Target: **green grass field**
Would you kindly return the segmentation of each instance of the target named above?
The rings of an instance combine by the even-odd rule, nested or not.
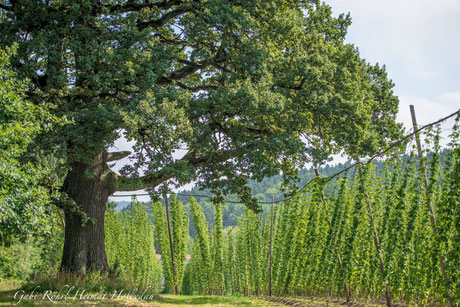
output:
[[[66,297],[56,297],[56,292],[50,294],[43,290],[44,289],[33,292],[29,289],[24,291],[20,282],[0,280],[0,306],[204,306],[309,306],[320,306],[337,307],[345,305],[342,300],[337,300],[324,298],[304,297],[272,297],[270,298],[234,296],[204,296],[198,295],[194,296],[165,294],[153,295],[144,299],[139,299],[140,292],[131,296],[127,291],[123,296],[118,297],[108,292],[102,299],[103,293],[99,292],[89,293],[84,291],[84,296],[75,295],[75,291]],[[383,306],[382,302],[374,302],[358,300],[348,306]],[[21,294],[24,295],[21,299]]]
[[[37,294],[35,298],[25,298],[17,305],[19,296],[15,299],[14,296],[17,290],[9,290],[7,291],[0,291],[0,306],[89,306],[93,305],[96,306],[195,306],[193,305],[206,306],[283,306],[283,304],[272,302],[257,298],[251,297],[214,296],[200,296],[168,295],[156,295],[153,299],[143,300],[132,298],[111,299],[111,298],[88,300],[70,297],[52,302],[42,293]]]

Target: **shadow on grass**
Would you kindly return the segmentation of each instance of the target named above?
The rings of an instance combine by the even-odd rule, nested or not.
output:
[[[18,305],[18,299],[14,298],[15,293],[20,289],[14,289],[16,290],[1,291],[0,289],[0,306],[56,306],[56,304],[54,303],[48,302],[44,302],[41,300],[36,300],[38,301],[26,299],[22,300]]]
[[[0,303],[15,303],[14,299],[13,299],[15,291],[17,290],[1,291],[0,289]]]
[[[19,305],[17,299],[14,299],[14,296],[17,291],[18,290],[10,290],[6,291],[0,291],[0,306],[44,306],[38,302],[31,301],[27,300],[28,301],[22,301]]]

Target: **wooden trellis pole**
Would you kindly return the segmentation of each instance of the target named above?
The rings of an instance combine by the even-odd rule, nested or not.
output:
[[[270,235],[270,254],[269,273],[269,296],[272,296],[272,274],[273,254],[273,230],[274,210],[274,196],[272,196],[271,212],[271,216]]]
[[[425,193],[427,201],[427,204],[430,216],[430,223],[433,234],[436,238],[437,233],[436,228],[436,223],[434,207],[430,200],[429,193],[428,179],[424,163],[419,132],[415,132],[419,129],[417,123],[414,105],[410,105],[410,109],[412,122],[414,131],[414,135],[416,143],[417,152],[418,152],[419,165],[422,172]],[[450,286],[445,268],[444,258],[441,252],[439,252],[438,257],[439,262],[443,280],[446,286],[447,290],[447,294],[449,301],[452,305],[455,304],[450,294],[451,289]]]
[[[373,233],[374,245],[379,261],[379,268],[381,272],[382,276],[382,280],[385,285],[385,296],[388,307],[393,307],[392,296],[387,279],[385,275],[384,264],[383,257],[380,251],[380,243],[378,234],[377,229],[375,225],[373,213],[369,195],[367,191],[363,185],[364,195],[368,209],[369,218]],[[364,180],[361,166],[359,163],[357,166],[360,178],[364,184]]]
[[[168,230],[169,240],[171,256],[171,262],[173,277],[174,287],[174,291],[176,295],[179,293],[177,282],[177,278],[176,273],[174,259],[174,254],[172,236],[171,229],[169,211],[169,207],[167,194],[165,188],[164,192],[164,196],[166,211]]]

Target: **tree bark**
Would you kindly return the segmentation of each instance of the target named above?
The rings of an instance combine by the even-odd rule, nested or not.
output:
[[[108,268],[105,243],[104,218],[108,196],[114,192],[114,188],[110,186],[110,180],[107,180],[108,168],[106,164],[106,154],[99,154],[93,163],[76,162],[72,164],[72,168],[69,172],[65,180],[63,188],[69,197],[75,201],[77,210],[71,206],[65,206],[65,237],[63,255],[61,265],[61,271],[79,274],[84,274],[88,271],[99,271],[102,273],[108,272]],[[81,210],[90,219],[86,221],[79,211]]]

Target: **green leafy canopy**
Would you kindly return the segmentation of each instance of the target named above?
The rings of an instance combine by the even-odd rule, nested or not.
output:
[[[0,244],[9,244],[15,238],[24,240],[33,232],[50,233],[53,222],[49,220],[50,212],[49,204],[51,200],[52,192],[56,190],[59,181],[50,174],[54,171],[55,159],[37,152],[33,157],[27,154],[27,150],[33,143],[34,139],[39,133],[49,130],[50,127],[59,121],[49,113],[48,105],[35,106],[26,99],[25,92],[28,87],[27,82],[19,80],[15,72],[10,69],[10,57],[16,53],[16,45],[11,48],[0,49]]]
[[[122,136],[135,142],[131,165],[125,167],[120,176],[115,175],[115,190],[155,189],[167,181],[179,186],[194,180],[218,194],[236,193],[245,202],[256,208],[255,201],[246,185],[248,178],[257,180],[283,172],[287,179],[295,176],[297,169],[312,161],[317,163],[342,150],[355,157],[371,153],[399,135],[401,128],[395,121],[399,101],[392,91],[393,84],[387,77],[384,67],[370,65],[360,58],[357,48],[343,41],[352,19],[348,16],[333,17],[329,6],[318,1],[295,1],[267,0],[246,1],[204,0],[138,1],[124,0],[28,1],[0,1],[0,47],[18,43],[18,52],[14,59],[14,68],[20,78],[30,78],[29,98],[35,105],[52,104],[57,116],[65,116],[73,122],[41,136],[40,144],[64,147],[68,165],[75,161],[92,161]],[[179,160],[172,154],[179,148],[186,148],[186,154]]]

